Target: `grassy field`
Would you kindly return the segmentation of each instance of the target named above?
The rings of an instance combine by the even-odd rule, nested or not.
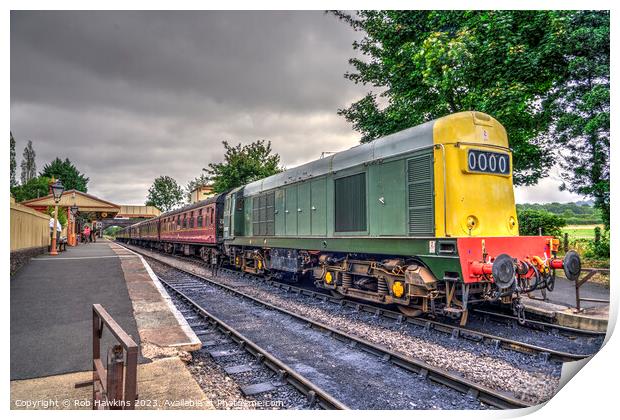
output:
[[[574,239],[594,239],[594,228],[597,226],[601,227],[601,230],[605,229],[603,225],[568,225],[562,229],[563,234],[567,232],[569,236],[569,240]]]

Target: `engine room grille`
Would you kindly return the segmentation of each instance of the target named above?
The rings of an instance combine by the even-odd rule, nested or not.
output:
[[[408,199],[409,225],[409,234],[413,236],[434,236],[434,199],[433,176],[433,155],[429,153],[409,159],[407,163]]]
[[[271,192],[263,193],[253,197],[252,200],[252,227],[254,236],[273,236],[275,233],[275,192]]]
[[[335,232],[362,232],[367,230],[366,215],[366,182],[365,173],[358,174],[337,179],[334,181],[335,199]]]

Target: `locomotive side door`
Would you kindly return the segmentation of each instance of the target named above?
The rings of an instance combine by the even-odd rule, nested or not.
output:
[[[298,225],[297,234],[301,236],[305,236],[310,235],[311,231],[311,200],[310,181],[306,181],[299,184],[297,190],[297,221]]]
[[[406,213],[407,205],[406,173],[404,160],[397,160],[372,167],[371,175],[374,180],[374,202],[371,206],[376,210],[378,221],[376,231],[371,233],[372,235],[383,236],[405,236],[407,233],[407,217]]]
[[[284,189],[279,188],[275,193],[275,236],[286,236],[286,230],[285,228],[286,222],[285,215],[286,217],[285,208],[285,193]]]
[[[224,204],[223,219],[223,237],[226,239],[230,239],[234,237],[233,232],[231,228],[232,224],[232,218],[231,220],[232,213],[231,209],[233,208],[233,194],[227,194],[225,200]]]
[[[287,236],[296,236],[297,234],[297,191],[297,185],[293,185],[285,188],[285,231]]]

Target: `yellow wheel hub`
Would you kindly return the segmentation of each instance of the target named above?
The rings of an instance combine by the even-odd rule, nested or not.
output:
[[[398,282],[394,282],[392,289],[393,295],[398,298],[402,297],[402,296],[404,293],[404,286],[402,282],[396,281]]]
[[[331,272],[327,272],[325,275],[325,281],[327,284],[331,284],[333,280],[333,278]]]
[[[263,261],[259,260],[257,262],[257,267],[259,270],[262,269],[262,262]]]

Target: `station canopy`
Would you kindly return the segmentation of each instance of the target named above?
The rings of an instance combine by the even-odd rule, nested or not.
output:
[[[83,213],[91,213],[95,215],[94,219],[102,220],[114,218],[121,210],[121,206],[101,199],[92,195],[76,190],[69,190],[64,192],[58,204],[62,208],[68,208],[75,205],[78,207],[78,212]],[[51,193],[46,196],[21,202],[20,204],[24,205],[39,211],[45,212],[48,207],[56,204]]]

